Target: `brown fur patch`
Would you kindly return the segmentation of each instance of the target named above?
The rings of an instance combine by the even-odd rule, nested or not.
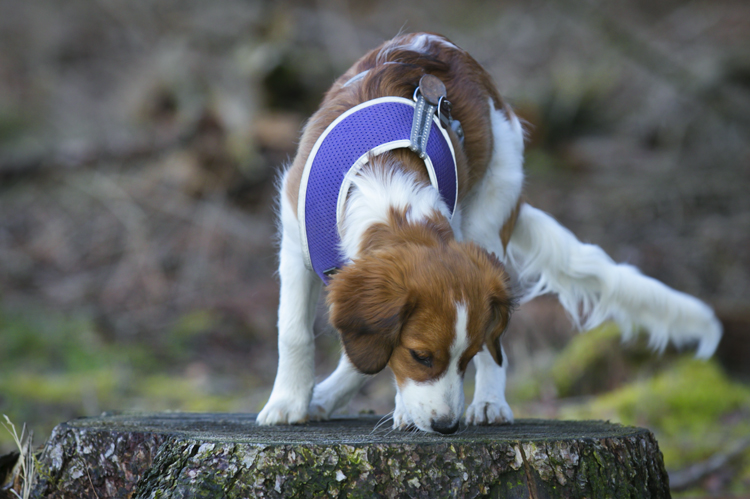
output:
[[[387,362],[393,370],[399,385],[407,378],[422,382],[440,377],[450,363],[450,349],[455,337],[456,303],[464,303],[469,314],[467,328],[469,346],[462,355],[459,367],[463,373],[470,359],[487,343],[490,350],[507,325],[511,308],[506,275],[499,260],[475,244],[455,242],[446,219],[439,215],[419,223],[408,223],[405,212],[392,210],[388,224],[376,224],[368,230],[363,241],[362,256],[336,274],[329,285],[328,302],[331,308],[331,321],[340,332],[347,354],[357,368],[371,374],[375,367],[384,368]],[[433,366],[426,366],[414,360],[410,350],[429,355]],[[398,324],[394,326],[391,321],[398,317]]]
[[[505,222],[500,231],[500,236],[502,244],[504,250],[507,250],[507,246],[513,233],[517,220],[523,200],[522,198],[519,198],[515,206],[507,220]]]
[[[304,129],[297,154],[288,175],[286,193],[296,213],[300,182],[305,163],[318,137],[336,118],[349,109],[365,101],[384,96],[396,96],[411,98],[422,75],[429,73],[441,79],[446,86],[448,99],[453,105],[453,117],[461,122],[466,137],[462,148],[451,130],[450,133],[458,164],[460,201],[484,174],[488,166],[493,147],[488,103],[491,98],[496,109],[508,111],[489,75],[466,51],[452,48],[441,43],[432,43],[427,46],[424,53],[407,50],[401,47],[420,34],[407,34],[394,38],[366,54],[338,79],[326,94],[320,108],[310,119]],[[404,149],[390,153],[404,164],[405,168],[427,177],[424,163],[411,151]],[[350,78],[366,70],[370,70],[365,77],[347,86],[343,86]]]

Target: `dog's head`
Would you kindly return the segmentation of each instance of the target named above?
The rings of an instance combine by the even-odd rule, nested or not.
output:
[[[501,365],[500,337],[508,324],[512,303],[503,266],[495,256],[474,244],[451,241],[440,245],[400,245],[371,252],[344,268],[331,279],[328,296],[331,322],[339,330],[347,356],[356,368],[367,375],[377,373],[389,365],[394,373],[403,402],[414,424],[423,431],[455,432],[464,408],[463,377],[469,361],[483,348],[487,348],[495,360]]]

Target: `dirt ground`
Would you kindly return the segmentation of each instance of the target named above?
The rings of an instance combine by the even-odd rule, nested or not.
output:
[[[294,153],[300,129],[330,83],[364,52],[401,31],[430,31],[445,34],[485,66],[508,101],[527,122],[526,197],[530,203],[550,213],[584,241],[599,244],[617,261],[628,262],[672,287],[697,296],[715,307],[727,331],[716,358],[720,369],[742,391],[750,379],[750,21],[750,3],[741,0],[633,1],[598,7],[570,0],[422,2],[320,0],[316,2],[74,0],[69,2],[0,0],[0,411],[35,428],[40,442],[53,425],[68,418],[111,410],[164,409],[258,411],[269,394],[276,368],[275,179]],[[603,381],[566,395],[539,377],[576,335],[554,299],[543,297],[518,309],[506,341],[512,366],[510,391],[519,397],[518,415],[560,418],[560,406],[577,397],[593,397],[654,374],[624,360],[599,375]],[[750,459],[733,457],[731,473],[714,472],[689,483],[693,494],[730,493],[750,486]],[[370,382],[349,410],[391,411],[394,390],[387,372]],[[323,318],[317,322],[319,376],[331,371],[340,353],[337,339]],[[750,396],[722,417],[748,417]],[[727,442],[695,454],[696,462],[721,452]],[[671,351],[661,362],[665,365],[680,356]]]

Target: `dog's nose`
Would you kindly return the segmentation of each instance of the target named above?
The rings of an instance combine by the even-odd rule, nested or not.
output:
[[[431,426],[433,430],[442,434],[452,434],[456,432],[459,428],[459,424],[458,420],[454,421],[450,418],[442,418],[432,421]]]

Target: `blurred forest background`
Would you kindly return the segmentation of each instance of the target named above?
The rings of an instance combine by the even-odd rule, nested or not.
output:
[[[512,363],[507,397],[517,417],[598,418],[645,426],[656,432],[675,491],[692,496],[750,493],[750,4],[746,0],[634,1],[593,5],[572,0],[428,2],[320,0],[316,2],[128,0],[0,0],[0,411],[19,425],[26,421],[41,444],[55,424],[71,418],[119,410],[259,411],[269,394],[276,368],[275,178],[294,153],[301,127],[333,80],[361,55],[402,30],[442,32],[484,64],[510,102],[529,123],[527,200],[554,215],[584,241],[600,244],[612,257],[714,305],[727,331],[717,354],[710,362],[695,362],[689,352],[668,351],[660,357],[646,350],[643,338],[623,345],[613,324],[578,336],[552,297],[535,300],[517,310],[505,343]],[[389,373],[381,373],[352,402],[349,411],[392,411],[394,391]],[[323,319],[318,321],[318,376],[331,372],[339,356],[338,340]],[[0,454],[12,450],[11,437],[0,429]],[[468,373],[467,400],[474,388]]]

